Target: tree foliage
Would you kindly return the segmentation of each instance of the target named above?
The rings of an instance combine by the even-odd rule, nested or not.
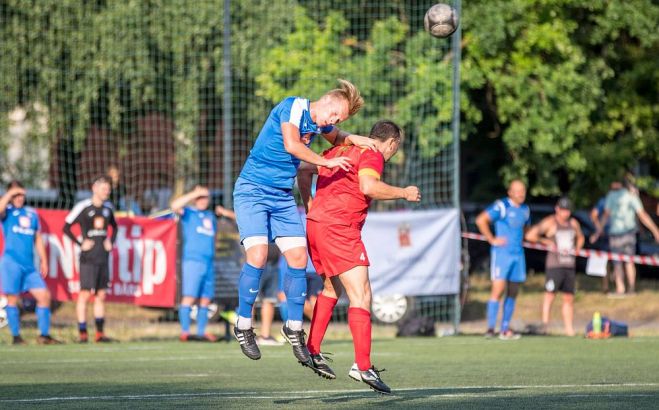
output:
[[[659,68],[659,6],[651,0],[472,0],[463,2],[462,29],[461,104],[463,145],[477,154],[466,167],[474,170],[482,181],[518,177],[527,178],[533,195],[555,195],[568,189],[581,204],[593,200],[623,168],[640,169],[650,176],[639,181],[647,188],[656,187],[659,168]],[[68,135],[78,146],[93,122],[126,137],[131,131],[130,113],[159,111],[174,119],[179,140],[193,148],[201,117],[213,105],[217,117],[223,90],[223,0],[151,0],[145,1],[7,0],[0,3],[0,111],[6,113],[19,106],[35,117],[32,107],[45,105],[52,135]],[[388,117],[403,125],[419,156],[431,160],[451,143],[450,120],[451,55],[447,40],[437,40],[423,32],[420,22],[426,6],[413,0],[384,2],[293,0],[273,2],[251,0],[232,2],[232,47],[235,127],[255,135],[272,104],[288,94],[317,98],[341,77],[354,81],[363,92],[367,106],[345,126],[363,133],[377,119]],[[478,152],[483,137],[500,143],[501,152]],[[500,169],[492,169],[491,157],[505,155]],[[480,195],[467,186],[466,197],[475,198]],[[6,135],[0,135],[0,147],[7,147]],[[7,120],[4,114],[0,126],[6,130]],[[185,161],[194,161],[193,155],[185,154]]]

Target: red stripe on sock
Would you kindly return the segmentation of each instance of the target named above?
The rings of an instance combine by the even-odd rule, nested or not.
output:
[[[371,344],[371,315],[369,311],[361,308],[350,307],[348,310],[348,322],[353,338],[353,342],[355,354],[355,360],[360,371],[368,370],[371,366],[370,358]]]
[[[317,298],[314,308],[307,345],[308,350],[312,354],[319,354],[321,344],[332,316],[333,310],[338,300],[321,294]]]

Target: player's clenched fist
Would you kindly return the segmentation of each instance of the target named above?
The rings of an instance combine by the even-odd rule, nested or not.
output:
[[[405,199],[410,202],[419,202],[421,199],[421,194],[419,188],[415,186],[409,186],[405,188],[404,187],[405,195]]]

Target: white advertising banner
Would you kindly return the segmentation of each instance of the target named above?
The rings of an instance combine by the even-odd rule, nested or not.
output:
[[[423,295],[457,294],[459,290],[459,271],[461,239],[460,235],[459,212],[456,208],[424,211],[370,212],[361,235],[367,250],[371,265],[369,271],[373,294],[384,296],[398,294],[410,296]]]

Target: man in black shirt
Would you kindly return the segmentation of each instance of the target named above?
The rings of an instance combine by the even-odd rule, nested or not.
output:
[[[78,202],[65,219],[64,233],[72,240],[80,246],[80,290],[77,302],[77,314],[81,344],[88,341],[86,318],[86,311],[87,303],[93,291],[94,295],[94,314],[97,331],[95,337],[95,342],[108,342],[113,341],[104,335],[103,331],[105,311],[104,302],[109,281],[109,264],[108,259],[117,235],[117,226],[111,206],[107,201],[109,197],[111,187],[109,178],[104,175],[95,179],[92,185],[92,198]],[[71,232],[71,225],[79,224],[82,236],[82,242]],[[108,236],[108,226],[112,226],[111,237]]]

